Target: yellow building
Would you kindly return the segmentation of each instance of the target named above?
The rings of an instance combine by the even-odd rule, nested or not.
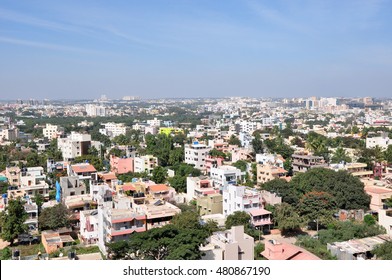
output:
[[[223,212],[223,197],[221,194],[217,193],[213,193],[208,195],[197,198],[197,208],[198,208],[200,212],[200,216],[214,214],[222,214]]]
[[[184,133],[184,130],[180,128],[168,127],[162,127],[160,128],[159,129],[159,133],[162,134],[170,135],[171,134],[177,134]]]

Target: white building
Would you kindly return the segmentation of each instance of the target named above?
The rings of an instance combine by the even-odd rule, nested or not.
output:
[[[57,144],[62,153],[63,158],[66,162],[80,156],[88,154],[88,151],[91,146],[94,146],[100,154],[101,148],[100,142],[95,141],[91,141],[91,135],[87,134],[84,134],[73,132],[70,133],[72,134],[65,138],[58,138]]]
[[[108,123],[103,123],[104,128],[101,128],[99,131],[100,133],[113,138],[120,135],[125,135],[126,133],[129,129],[124,123],[116,123],[110,122]]]
[[[98,210],[86,210],[78,212],[80,213],[80,235],[83,242],[87,244],[94,244],[98,242]]]
[[[262,208],[261,197],[261,193],[253,189],[248,189],[247,187],[243,186],[229,184],[223,188],[223,213],[226,217],[231,214],[237,211],[244,211],[249,213],[250,211]]]
[[[211,149],[211,147],[207,146],[204,144],[200,144],[200,143],[196,141],[192,143],[194,144],[189,144],[185,145],[185,163],[190,164],[195,166],[195,168],[203,170],[206,168],[205,165],[205,161],[206,157]]]
[[[0,127],[0,140],[4,139],[5,140],[10,141],[14,141],[18,139],[20,135],[19,134],[19,129],[15,127],[10,127],[12,128],[5,128],[1,129]]]
[[[134,162],[134,172],[139,173],[148,172],[146,173],[151,174],[153,169],[157,166],[158,166],[158,158],[151,155],[145,155],[147,156],[135,157]]]
[[[283,168],[284,160],[281,155],[262,153],[264,154],[256,154],[256,163],[264,165],[266,165],[268,164]]]
[[[29,167],[27,168],[22,168],[20,174],[20,183],[21,185],[19,190],[24,194],[30,196],[28,197],[33,197],[37,195],[37,194],[41,194],[45,199],[49,199],[49,185],[45,182],[46,177],[43,167]]]
[[[213,181],[208,177],[187,177],[187,189],[186,198],[187,202],[198,198],[199,197],[214,193],[218,193],[219,191],[218,189],[213,187]]]
[[[161,121],[159,119],[155,118],[152,120],[147,120],[147,124],[152,127],[160,127],[161,123]]]
[[[43,128],[43,133],[44,137],[49,139],[50,140],[54,139],[58,137],[64,133],[64,130],[59,126],[50,124],[46,124],[46,126],[47,127]]]
[[[216,167],[211,168],[210,173],[211,178],[214,182],[214,186],[222,190],[223,188],[229,184],[235,184],[238,182],[242,182],[243,176],[245,176],[245,172],[243,172],[239,169],[233,166],[223,165],[222,166]]]
[[[366,148],[374,148],[377,146],[378,146],[384,150],[388,148],[388,146],[392,144],[392,140],[389,138],[387,133],[381,133],[381,135],[380,136],[376,136],[368,135],[368,137],[366,139]]]
[[[95,117],[100,116],[106,116],[106,108],[104,106],[93,104],[86,104],[86,110],[87,116]]]
[[[240,132],[249,133],[249,134],[253,134],[254,131],[258,129],[258,124],[257,122],[243,121],[240,124]]]

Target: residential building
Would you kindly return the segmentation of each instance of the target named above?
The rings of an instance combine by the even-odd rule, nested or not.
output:
[[[287,175],[287,171],[284,169],[280,167],[275,166],[268,164],[257,164],[257,183],[259,184],[263,184],[272,180],[276,179],[283,178]]]
[[[244,186],[235,185],[229,184],[223,188],[223,213],[226,217],[231,214],[237,211],[245,211],[249,213],[252,209],[253,210],[262,208],[261,197],[260,192],[256,191],[255,189],[251,189]]]
[[[5,139],[3,140],[10,141],[16,141],[20,136],[19,129],[16,127],[11,127],[7,128],[0,128],[0,140]]]
[[[91,180],[89,179],[97,180],[96,172],[97,172],[94,166],[88,163],[78,163],[80,164],[76,164],[70,165],[68,169],[67,168],[68,176],[76,176],[80,178],[78,179],[85,180]]]
[[[367,164],[365,163],[361,163],[357,162],[355,163],[344,163],[334,164],[330,164],[329,168],[335,170],[335,171],[344,170],[348,172],[354,176],[359,178],[372,177],[374,172],[370,170],[366,170]]]
[[[303,173],[310,169],[314,168],[318,168],[322,167],[327,168],[328,166],[323,157],[308,155],[297,154],[293,154],[292,156],[293,162],[292,161],[293,171],[294,173],[298,172],[302,172]]]
[[[152,120],[147,120],[147,124],[152,127],[160,127],[161,125],[161,121],[159,119],[155,118]]]
[[[94,209],[90,210],[88,210],[80,211],[80,233],[81,241],[85,244],[94,244],[98,242],[98,210]]]
[[[186,198],[188,202],[190,201],[206,195],[214,193],[219,192],[219,189],[215,188],[214,187],[213,182],[209,177],[203,176],[199,176],[201,177],[187,177],[187,191]]]
[[[267,164],[275,166],[282,168],[284,167],[284,162],[285,162],[284,158],[280,155],[276,154],[270,154],[264,153],[262,154],[256,154],[256,163],[264,165],[268,165]]]
[[[6,172],[5,174],[7,178],[8,182],[11,186],[20,186],[20,174],[21,170],[20,170],[19,166],[9,166],[11,167],[6,167]]]
[[[134,158],[130,157],[122,157],[122,158],[114,156],[115,155],[110,155],[110,163],[111,171],[116,173],[117,174],[123,174],[131,172],[134,172]]]
[[[201,258],[204,260],[254,260],[254,238],[244,233],[244,226],[234,226],[229,230],[218,232],[214,232],[212,236],[208,238],[209,243],[204,247],[199,248],[206,254]]]
[[[218,214],[222,214],[223,212],[223,198],[222,194],[218,193],[213,193],[209,194],[206,194],[202,196],[199,196],[196,201],[197,203],[197,207],[200,216]]]
[[[44,137],[50,140],[60,137],[64,133],[64,129],[57,125],[48,124],[47,123],[45,128],[43,128],[43,133]]]
[[[265,250],[260,254],[264,257],[269,260],[320,260],[320,258],[306,250],[300,247],[287,243],[283,242],[279,242],[275,240],[266,240],[265,245]]]
[[[211,149],[210,147],[200,143],[196,141],[192,143],[194,144],[186,144],[185,147],[185,163],[189,164],[194,165],[194,167],[201,170],[206,170],[205,161],[208,154]]]
[[[148,192],[150,196],[154,199],[159,200],[170,201],[174,200],[175,190],[175,189],[164,184],[157,184],[153,185],[149,185],[148,188]]]
[[[96,117],[98,116],[102,117],[106,116],[106,109],[104,106],[93,104],[86,104],[85,108],[87,115],[88,116],[92,117]]]
[[[392,237],[392,209],[383,207],[387,209],[379,209],[378,212],[378,221],[379,225],[380,225],[386,229],[387,234],[391,237]]]
[[[112,138],[113,138],[120,135],[125,135],[129,129],[124,123],[116,123],[110,122],[108,123],[103,123],[104,128],[101,128],[99,131],[100,133]]]
[[[233,166],[225,165],[220,166],[215,168],[211,168],[210,172],[210,176],[214,183],[215,184],[213,185],[221,190],[226,186],[229,184],[235,184],[239,182],[242,182],[244,175],[245,177],[245,172],[243,172],[239,169]]]
[[[154,155],[147,155],[145,156],[135,157],[134,162],[134,172],[139,173],[147,172],[148,174],[152,174],[152,170],[157,166],[158,166],[158,158],[153,156]]]
[[[63,176],[65,177],[60,177],[61,195],[63,200],[69,196],[75,196],[87,194],[87,189],[86,185],[83,181],[79,179],[79,176]]]
[[[274,205],[272,206],[282,203],[282,197],[280,197],[275,193],[264,190],[262,190],[260,191],[261,195],[263,204],[263,206],[270,205]]]
[[[369,134],[366,139],[366,148],[371,149],[369,148],[374,148],[377,146],[384,150],[388,148],[388,146],[392,144],[392,138],[391,140],[388,136],[388,133],[383,132],[378,136],[377,136],[374,134]]]
[[[17,197],[21,195],[23,196],[27,195],[31,198],[36,196],[38,194],[42,195],[45,199],[49,199],[49,185],[45,182],[46,177],[43,167],[30,167],[26,168],[22,168],[20,174],[20,186],[16,192],[12,189],[11,194],[9,190],[10,199],[12,197]]]
[[[339,260],[364,260],[368,259],[372,256],[371,252],[375,247],[384,243],[392,241],[391,236],[387,235],[379,235],[377,236],[368,237],[360,239],[356,239],[340,242],[336,242],[329,244],[327,244],[327,248],[331,253],[334,256]]]
[[[211,172],[211,168],[215,168],[223,165],[223,163],[224,159],[221,157],[213,157],[209,155],[207,155],[207,157],[205,159],[205,164],[206,174],[208,174],[208,176]]]
[[[90,148],[92,146],[91,135],[87,134],[84,134],[73,132],[70,133],[72,134],[65,138],[58,138],[57,142],[58,148],[59,149],[61,150],[64,162],[65,161],[69,161],[74,159],[83,155],[87,155]],[[100,148],[97,150],[100,151]]]
[[[38,230],[38,208],[37,204],[32,202],[30,198],[24,205],[24,208],[27,215],[27,218],[25,222],[23,223],[26,224],[28,227],[28,229],[33,231]]]
[[[371,197],[370,206],[369,204],[370,209],[377,212],[381,209],[383,208],[384,203],[386,199],[392,198],[392,190],[389,185],[386,182],[378,180],[370,179],[361,179],[361,182],[363,182],[365,186],[364,191]]]
[[[271,212],[266,210],[262,208],[258,208],[260,209],[255,209],[248,211],[251,217],[251,221],[250,221],[252,225],[253,226],[263,231],[267,229],[269,233],[270,228],[273,223],[272,222],[271,216]]]

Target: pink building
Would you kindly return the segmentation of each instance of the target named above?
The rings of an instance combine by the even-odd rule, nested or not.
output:
[[[134,172],[134,158],[129,157],[125,158],[120,158],[113,155],[110,155],[110,161],[111,171],[116,173],[117,174],[124,174],[130,172]]]
[[[211,168],[215,168],[220,166],[224,164],[223,163],[224,159],[220,157],[212,157],[208,155],[205,160],[205,165],[207,173],[208,175],[210,172]]]
[[[274,240],[269,240],[265,242],[265,250],[260,254],[269,260],[320,260],[320,258],[304,249],[295,245],[287,243],[281,243]]]
[[[251,222],[254,227],[259,227],[261,230],[265,226],[269,228],[272,223],[271,220],[271,212],[266,210],[262,208],[258,209],[254,209],[249,211],[249,213],[251,217]]]

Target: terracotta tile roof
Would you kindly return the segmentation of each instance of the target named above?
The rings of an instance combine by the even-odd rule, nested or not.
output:
[[[168,191],[169,189],[167,185],[163,184],[155,184],[157,185],[153,185],[149,186],[150,193],[151,192],[161,192]]]
[[[136,187],[132,184],[124,184],[122,187],[123,191],[136,191]]]
[[[76,173],[92,172],[96,172],[96,170],[93,165],[89,164],[84,164],[82,165],[71,165],[72,170]]]
[[[261,208],[259,209],[250,210],[249,213],[253,216],[257,216],[271,214],[271,212]]]
[[[112,173],[100,174],[99,175],[102,179],[106,181],[107,180],[114,180],[118,178],[116,177],[115,173],[111,172]]]

